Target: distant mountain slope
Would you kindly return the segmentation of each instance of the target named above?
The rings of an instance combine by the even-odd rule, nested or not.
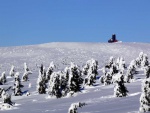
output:
[[[49,43],[45,44],[36,45],[28,46],[8,47],[1,47],[0,50],[0,58],[1,56],[0,63],[1,70],[4,67],[8,69],[11,64],[13,64],[19,67],[20,63],[22,63],[26,62],[33,68],[35,68],[36,64],[39,64],[44,63],[45,65],[49,65],[49,62],[54,61],[57,65],[61,65],[61,67],[59,66],[60,69],[63,65],[63,67],[72,61],[80,65],[85,63],[88,60],[92,58],[97,59],[99,62],[99,66],[103,66],[106,60],[111,56],[117,57],[121,56],[125,58],[125,61],[126,59],[128,64],[130,60],[131,60],[137,57],[140,52],[143,51],[143,52],[148,54],[149,57],[150,45],[150,44],[142,43],[117,43],[113,44],[103,43]]]

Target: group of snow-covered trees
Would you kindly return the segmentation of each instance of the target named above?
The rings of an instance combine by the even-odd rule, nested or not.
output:
[[[71,95],[77,92],[81,91],[82,88],[87,85],[94,85],[96,79],[96,75],[98,75],[98,63],[96,60],[92,59],[88,61],[87,62],[81,71],[80,67],[74,63],[71,62],[69,67],[67,67],[63,70],[65,71],[57,71],[59,72],[54,71],[56,66],[55,66],[53,62],[50,63],[50,65],[46,71],[45,67],[42,65],[40,66],[39,71],[39,76],[37,82],[37,90],[39,94],[45,94],[46,92],[51,96],[56,96],[57,98],[61,98],[62,96]]]
[[[37,83],[37,90],[39,94],[43,94],[47,93],[51,96],[55,96],[58,98],[60,98],[69,94],[71,95],[75,93],[80,91],[83,87],[88,86],[94,85],[96,82],[97,77],[98,73],[98,61],[91,59],[86,62],[85,67],[84,65],[82,70],[76,64],[72,63],[71,62],[70,66],[65,68],[64,71],[60,71],[56,72],[55,70],[55,66],[53,62],[51,62],[49,68],[48,66],[47,71],[43,65],[40,66],[39,72],[39,75]],[[127,96],[128,91],[124,84],[125,83],[129,83],[133,81],[134,79],[134,75],[139,73],[138,72],[138,68],[140,68],[144,71],[146,80],[143,82],[142,89],[142,94],[140,99],[141,107],[140,105],[140,110],[141,112],[150,111],[150,83],[150,78],[149,80],[150,72],[150,68],[148,59],[147,55],[142,52],[141,52],[138,57],[134,60],[132,60],[128,66],[126,65],[125,61],[122,57],[118,57],[116,61],[113,57],[110,57],[108,64],[102,69],[103,74],[105,74],[100,77],[100,82],[106,85],[110,84],[114,84],[114,96],[119,97],[123,97]],[[76,107],[71,107],[69,111],[69,113],[75,113],[77,109]],[[72,106],[77,106],[73,104]]]
[[[118,97],[122,97],[127,96],[128,91],[124,84],[126,81],[125,82],[125,77],[124,73],[126,68],[127,68],[125,62],[125,60],[121,57],[117,58],[117,60],[116,60],[112,57],[110,57],[108,64],[104,67],[102,69],[103,74],[100,78],[100,82],[104,84],[105,85],[113,84],[115,85],[114,88],[114,96]]]
[[[139,73],[138,72],[137,69],[139,68],[143,69],[147,79],[148,77],[149,79],[150,72],[149,63],[147,55],[142,52],[141,52],[138,57],[134,60],[131,61],[129,65],[130,66],[126,66],[124,59],[121,57],[117,58],[117,60],[116,60],[112,57],[110,57],[108,64],[103,68],[102,69],[103,74],[100,78],[100,82],[104,84],[104,85],[115,84],[114,91],[114,95],[118,97],[127,96],[128,91],[124,84],[125,83],[129,83],[133,81],[134,79],[134,75]]]
[[[20,78],[20,73],[15,70],[15,66],[12,65],[12,66],[9,73],[10,77],[12,77],[14,79],[14,83],[13,86],[11,86],[6,89],[2,87],[0,87],[0,98],[2,98],[4,104],[14,105],[13,104],[15,103],[11,101],[11,94],[7,92],[10,90],[14,91],[11,93],[15,96],[22,96],[23,93],[22,92],[21,88],[24,87],[21,82],[21,81],[28,81],[29,78],[28,77],[29,74],[33,74],[32,73],[29,69],[26,63],[24,63],[24,72],[22,78],[22,80]],[[0,85],[5,85],[6,81],[7,83],[7,78],[5,73],[4,71],[0,77]]]

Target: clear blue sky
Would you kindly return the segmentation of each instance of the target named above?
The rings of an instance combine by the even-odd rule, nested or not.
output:
[[[118,39],[124,42],[150,42],[150,0],[0,0],[0,46],[10,46],[27,45],[43,43],[52,42],[106,42],[111,36],[114,32],[116,34]]]

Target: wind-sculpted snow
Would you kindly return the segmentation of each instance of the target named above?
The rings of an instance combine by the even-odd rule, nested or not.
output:
[[[0,112],[9,113],[13,112],[16,113],[67,113],[69,108],[72,103],[81,102],[88,104],[82,108],[79,108],[78,111],[80,113],[138,113],[139,107],[140,105],[139,100],[141,93],[141,82],[144,78],[143,72],[141,69],[139,74],[135,75],[135,80],[129,84],[125,84],[129,92],[128,96],[124,97],[118,98],[114,96],[114,86],[113,84],[105,86],[98,81],[95,86],[89,86],[85,87],[82,91],[77,93],[72,96],[69,96],[57,99],[56,97],[49,98],[47,94],[38,94],[36,90],[36,86],[37,82],[39,66],[42,64],[47,68],[52,60],[56,66],[55,71],[59,71],[64,70],[65,67],[70,65],[70,62],[74,62],[80,66],[80,68],[83,68],[87,61],[93,58],[98,61],[98,68],[101,69],[107,62],[112,55],[115,58],[119,57],[123,57],[127,65],[134,59],[138,57],[139,53],[142,51],[148,55],[149,58],[150,44],[142,43],[115,43],[111,44],[105,43],[60,43],[51,43],[36,45],[27,46],[9,47],[0,47],[0,73],[5,71],[7,78],[7,83],[3,86],[8,87],[14,84],[13,78],[9,76],[9,72],[13,64],[15,66],[15,70],[20,72],[20,76],[21,78],[25,70],[23,69],[25,61],[32,72],[32,75],[29,75],[29,81],[25,82],[22,82],[23,86],[22,91],[28,90],[30,92],[30,96],[22,95],[24,96],[12,96],[12,101],[16,103],[13,107],[9,109],[5,109],[1,111],[2,100],[0,97]],[[103,73],[99,70],[99,77]]]

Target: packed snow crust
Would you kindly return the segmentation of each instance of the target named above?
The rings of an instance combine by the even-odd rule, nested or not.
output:
[[[74,62],[75,64],[79,65],[81,69],[82,69],[86,62],[92,58],[97,60],[99,64],[99,78],[102,74],[101,68],[103,68],[111,56],[117,59],[119,57],[123,57],[126,62],[127,67],[131,61],[137,57],[141,51],[145,53],[150,57],[150,44],[144,43],[115,43],[111,44],[105,43],[58,43],[51,43],[36,45],[27,46],[9,47],[0,47],[0,73],[5,71],[7,79],[6,85],[0,85],[0,87],[7,88],[13,86],[14,82],[12,77],[9,74],[12,65],[14,65],[16,70],[20,73],[20,76],[22,76],[24,72],[24,63],[26,62],[32,73],[29,77],[29,81],[25,82],[22,82],[23,86],[22,91],[28,90],[30,93],[30,95],[16,96],[12,96],[12,101],[15,102],[15,105],[11,106],[6,105],[2,103],[2,99],[0,97],[0,112],[7,113],[67,113],[69,108],[72,103],[82,102],[88,104],[82,108],[79,108],[78,111],[80,113],[138,113],[139,111],[140,102],[139,101],[141,93],[141,85],[142,81],[145,77],[143,70],[139,70],[140,73],[135,75],[132,83],[125,84],[129,92],[128,97],[122,97],[118,98],[113,95],[114,88],[113,84],[105,86],[98,81],[96,81],[96,86],[88,86],[84,88],[81,92],[77,93],[72,96],[69,95],[65,97],[57,99],[56,97],[49,97],[48,94],[38,94],[36,90],[36,82],[37,82],[39,66],[42,64],[47,68],[52,60],[56,66],[55,71],[62,71],[66,67],[70,65],[70,62]]]

